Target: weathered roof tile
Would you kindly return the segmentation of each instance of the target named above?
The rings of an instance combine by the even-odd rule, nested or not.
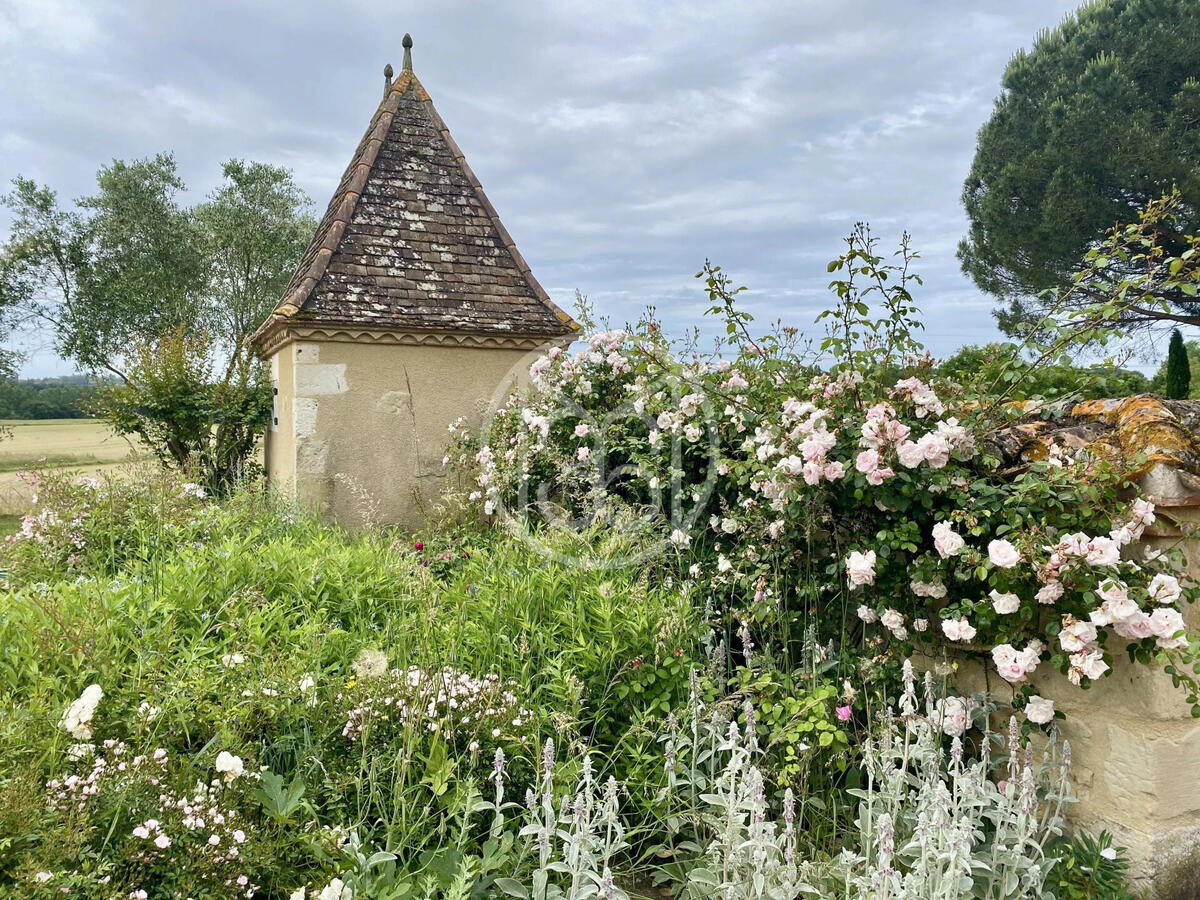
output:
[[[579,330],[579,325],[556,306],[533,276],[416,76],[407,67],[388,89],[352,159],[282,300],[252,340],[260,341],[272,325],[331,323],[407,331],[447,330],[557,337]]]

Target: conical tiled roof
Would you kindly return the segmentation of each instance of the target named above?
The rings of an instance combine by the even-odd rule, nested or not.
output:
[[[261,346],[269,334],[288,324],[355,326],[392,331],[465,332],[478,335],[556,337],[576,332],[580,326],[552,302],[528,267],[409,64],[410,40],[406,38],[405,68],[386,92],[334,195],[310,245],[277,308],[251,339]],[[390,65],[384,73],[390,83]]]

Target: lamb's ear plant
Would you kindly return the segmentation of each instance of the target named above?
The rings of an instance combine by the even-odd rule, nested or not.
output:
[[[673,722],[666,738],[667,794],[678,802],[670,841],[654,855],[673,858],[661,871],[665,879],[677,883],[682,896],[786,900],[803,897],[887,900],[955,900],[962,897],[998,900],[1045,896],[1057,857],[1046,848],[1062,834],[1064,804],[1070,801],[1068,746],[1050,739],[1036,765],[1032,745],[1021,745],[1015,718],[1005,738],[985,733],[979,759],[967,759],[961,735],[964,722],[945,713],[960,707],[932,697],[932,679],[922,716],[909,663],[898,718],[886,715],[864,750],[865,788],[849,791],[859,802],[856,833],[849,835],[841,853],[829,860],[798,860],[794,795],[786,789],[779,804],[771,804],[758,762],[762,755],[727,716],[694,700],[684,723]],[[994,740],[1007,751],[997,756],[990,751]],[[994,765],[1004,777],[995,781]]]

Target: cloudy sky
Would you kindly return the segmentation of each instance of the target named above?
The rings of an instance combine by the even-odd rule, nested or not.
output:
[[[382,93],[384,63],[400,64],[403,33],[414,35],[414,67],[541,282],[567,308],[577,288],[618,325],[651,304],[675,334],[700,321],[706,301],[693,274],[708,257],[750,288],[745,300],[761,324],[778,318],[821,335],[811,321],[828,300],[826,265],[855,221],[867,220],[890,248],[905,228],[912,233],[926,282],[918,297],[928,323],[927,342],[936,355],[996,336],[990,302],[959,271],[954,247],[966,228],[958,194],[1009,57],[1077,6],[1073,0],[743,0],[731,2],[364,0],[353,2],[175,0],[0,0],[0,181],[20,173],[48,183],[69,199],[89,193],[99,164],[171,150],[195,198],[213,189],[223,160],[234,157],[286,164],[322,211]],[[33,336],[25,375],[61,374],[72,370]]]

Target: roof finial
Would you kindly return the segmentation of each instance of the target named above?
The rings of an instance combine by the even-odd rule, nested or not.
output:
[[[390,89],[392,83],[393,69],[390,63],[385,65],[383,72],[385,80],[385,87],[384,96],[386,97]]]
[[[408,71],[412,71],[412,61],[411,50],[413,43],[411,36],[407,33],[403,36],[402,45],[404,49],[403,64],[403,70]]]

